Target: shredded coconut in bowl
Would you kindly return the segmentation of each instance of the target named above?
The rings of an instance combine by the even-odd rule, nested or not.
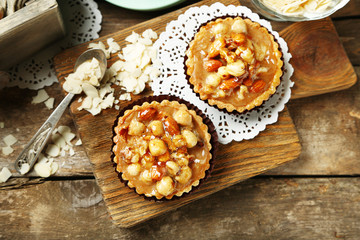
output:
[[[328,16],[346,5],[350,0],[281,0],[283,1],[275,0],[259,0],[263,5],[271,10],[284,16],[292,17],[296,18],[297,17],[302,18],[313,19],[317,19],[322,18]]]

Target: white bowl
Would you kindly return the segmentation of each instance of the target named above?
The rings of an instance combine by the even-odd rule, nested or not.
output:
[[[252,4],[254,5],[261,15],[271,20],[278,21],[290,21],[295,22],[304,21],[308,21],[321,19],[329,16],[346,5],[350,0],[341,0],[331,8],[323,12],[319,13],[311,13],[305,12],[304,14],[298,15],[288,15],[282,14],[271,9],[264,5],[261,0],[252,0]]]

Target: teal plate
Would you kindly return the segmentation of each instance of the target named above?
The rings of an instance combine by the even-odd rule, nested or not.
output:
[[[117,6],[122,7],[128,9],[140,11],[151,11],[160,10],[174,6],[181,3],[185,1],[186,0],[104,0],[106,1]]]

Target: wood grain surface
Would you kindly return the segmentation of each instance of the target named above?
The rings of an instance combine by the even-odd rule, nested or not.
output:
[[[51,113],[43,104],[31,105],[31,98],[36,95],[36,91],[27,89],[9,88],[0,91],[0,122],[5,122],[5,128],[0,130],[0,147],[4,146],[2,138],[8,134],[12,134],[20,140],[13,146],[15,151],[9,157],[0,153],[0,169],[5,166],[11,170],[16,178],[12,178],[6,183],[0,184],[0,239],[182,239],[316,239],[323,240],[335,239],[358,240],[360,235],[359,217],[360,195],[359,185],[360,165],[360,83],[346,90],[305,98],[291,100],[287,105],[299,136],[302,147],[302,152],[298,159],[282,166],[269,171],[262,175],[230,187],[185,206],[129,229],[120,228],[113,224],[108,214],[95,180],[77,180],[92,177],[92,169],[84,148],[80,146],[76,147],[75,155],[55,158],[61,168],[51,179],[26,178],[37,174],[33,172],[24,176],[17,175],[13,168],[13,162],[26,143]],[[352,0],[344,8],[332,15],[332,19],[346,52],[355,68],[358,78],[360,75],[360,32],[358,27],[360,23],[360,0]],[[136,12],[116,7],[102,0],[96,0],[103,17],[101,36],[118,31],[179,8],[178,6],[166,10],[154,12]],[[60,85],[56,83],[45,88],[51,97],[55,97],[55,106],[63,97]],[[70,113],[66,112],[60,124],[69,125],[75,131]],[[272,24],[275,30],[280,31],[292,23],[286,22]],[[251,7],[250,0],[240,0],[241,4]],[[197,1],[187,0],[180,7]],[[286,178],[278,177],[285,174]]]
[[[281,36],[284,38],[288,45],[292,58],[290,62],[294,68],[294,73],[292,79],[295,83],[292,96],[293,99],[311,96],[329,92],[347,89],[356,83],[357,77],[353,67],[343,47],[333,24],[330,18],[316,21],[295,23],[280,32]]]
[[[130,229],[120,228],[112,223],[99,189],[95,180],[49,181],[20,188],[2,190],[0,218],[1,224],[3,230],[0,234],[0,239],[122,239],[126,240],[143,239],[153,239],[162,240],[175,239],[179,240],[198,239],[241,239],[252,240],[265,239],[288,240],[310,239],[323,240],[357,240],[359,236],[360,223],[359,219],[360,205],[360,178],[355,178],[256,178],[241,183],[209,196],[150,221],[148,221]]]

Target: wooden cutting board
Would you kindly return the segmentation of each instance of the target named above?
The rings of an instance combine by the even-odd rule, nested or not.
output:
[[[277,123],[270,125],[254,139],[240,142],[235,142],[225,145],[220,145],[212,174],[202,186],[191,194],[178,200],[162,202],[154,202],[146,200],[120,182],[110,160],[112,140],[112,125],[118,113],[115,109],[107,109],[95,117],[84,111],[76,111],[79,104],[75,99],[71,105],[70,110],[72,114],[85,148],[93,167],[94,174],[113,222],[122,227],[130,227],[218,191],[295,159],[299,156],[301,149],[297,133],[289,113],[286,108],[280,113]],[[291,97],[295,98],[314,95],[344,89],[356,83],[356,75],[343,49],[331,20],[325,20],[308,23],[296,23],[283,30],[281,34],[288,43],[290,51],[293,55],[292,63],[295,68],[295,73],[292,79],[296,83]],[[146,29],[151,28],[159,33],[164,31],[167,23],[175,19],[190,7],[202,5],[210,5],[216,1],[206,0],[151,20],[97,39],[105,43],[107,38],[112,37],[122,46],[126,44],[124,40],[133,31],[140,33]],[[89,43],[85,43],[66,50],[54,57],[55,71],[60,82],[64,82],[64,77],[71,73],[76,59],[82,52],[86,50]],[[134,96],[133,101],[152,94],[148,88],[141,96]],[[223,4],[238,4],[237,0],[224,0]],[[113,56],[108,62],[109,67],[118,58]],[[122,102],[120,107],[125,106],[129,102]],[[341,68],[334,68],[340,64]],[[325,49],[325,53],[319,51]],[[312,61],[315,56],[316,62]],[[306,36],[310,34],[311,38]]]

